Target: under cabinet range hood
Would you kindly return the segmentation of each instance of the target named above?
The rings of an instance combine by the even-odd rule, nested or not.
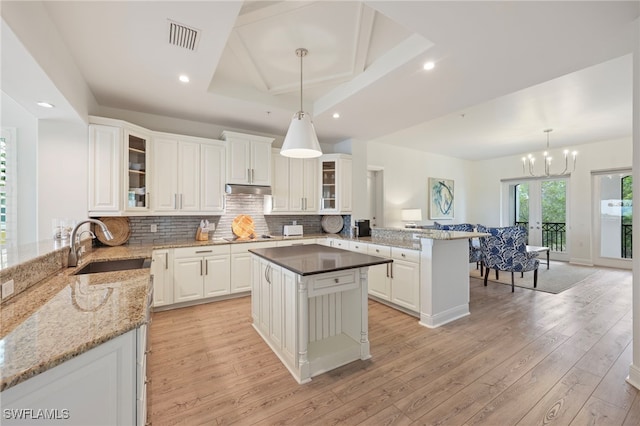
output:
[[[225,191],[228,194],[241,194],[264,195],[271,195],[272,191],[270,186],[247,185],[237,184],[226,184]]]

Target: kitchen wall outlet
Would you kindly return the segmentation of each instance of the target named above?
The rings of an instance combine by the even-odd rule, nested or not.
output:
[[[416,233],[412,234],[412,239],[416,239],[414,240],[420,239],[420,234]]]
[[[157,232],[157,224],[151,224],[150,227],[150,232],[154,233]]]
[[[14,292],[14,281],[12,278],[11,280],[4,282],[1,287],[1,298],[5,298],[13,294]]]
[[[293,220],[292,223],[292,225],[297,225],[297,221],[295,220]]]

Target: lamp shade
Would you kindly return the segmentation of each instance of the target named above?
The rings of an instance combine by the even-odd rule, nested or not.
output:
[[[412,222],[416,221],[420,221],[422,220],[421,209],[404,209],[401,211],[401,215],[402,221],[408,221]]]
[[[296,158],[313,158],[321,156],[322,152],[316,134],[313,124],[309,115],[303,112],[298,112],[293,117],[282,146],[280,154],[287,157]]]

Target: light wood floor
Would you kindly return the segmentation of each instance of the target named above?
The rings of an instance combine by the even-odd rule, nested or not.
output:
[[[368,304],[372,360],[357,361],[315,378],[308,384],[299,386],[251,326],[249,297],[153,314],[151,337],[149,404],[150,420],[154,426],[177,424],[193,425],[258,424],[328,425],[333,424],[399,425],[416,424],[461,425],[640,425],[640,396],[637,390],[625,382],[631,360],[632,319],[631,312],[631,271],[600,271],[585,283],[557,295],[516,288],[515,294],[508,286],[493,283],[485,288],[479,280],[471,279],[471,315],[440,328],[430,329],[419,326],[416,319],[372,301]]]

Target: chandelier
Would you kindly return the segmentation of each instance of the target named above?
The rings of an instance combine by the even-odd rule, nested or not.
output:
[[[549,154],[549,133],[553,131],[551,128],[543,130],[547,135],[547,146],[546,144],[547,151],[543,152],[544,173],[540,175],[536,175],[534,172],[535,158],[532,154],[522,158],[523,173],[528,174],[535,177],[540,176],[544,176],[548,177],[553,176],[559,176],[568,175],[575,170],[577,151],[571,152],[572,159],[571,160],[573,169],[569,170],[569,150],[564,150],[564,170],[559,173],[551,173],[552,158]]]

